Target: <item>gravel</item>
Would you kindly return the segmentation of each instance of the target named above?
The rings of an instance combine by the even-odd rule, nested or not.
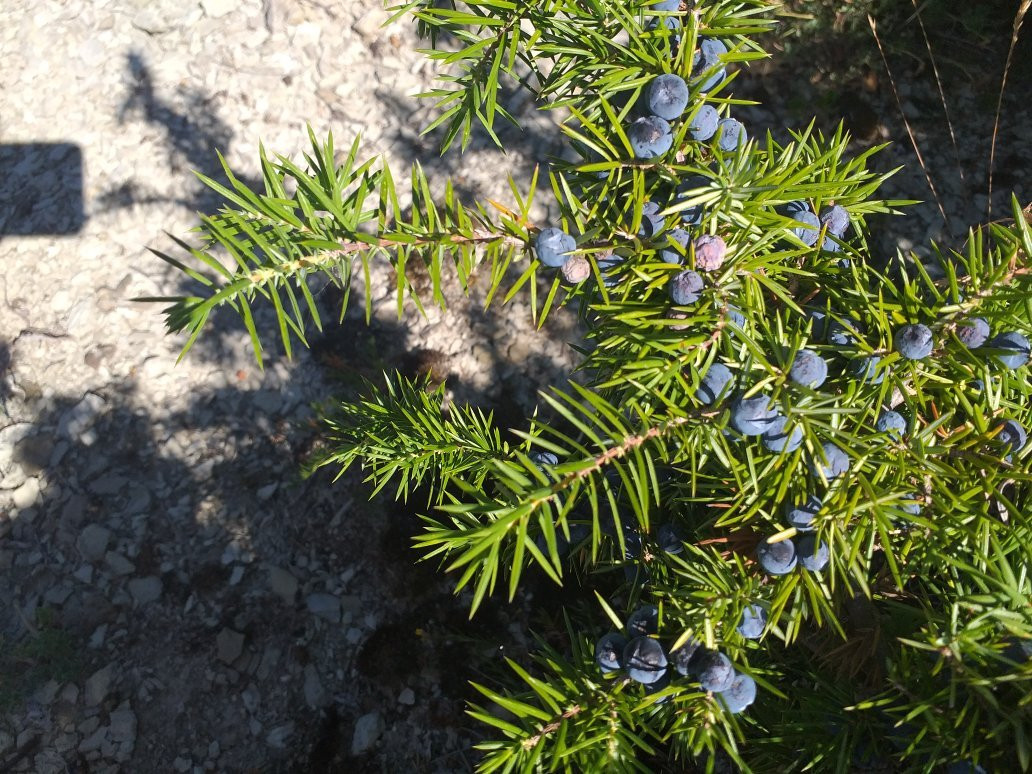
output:
[[[475,740],[461,711],[464,694],[438,678],[452,669],[449,610],[466,611],[447,583],[412,562],[413,510],[373,500],[358,474],[297,479],[298,464],[312,451],[311,403],[397,366],[447,379],[446,399],[497,407],[501,423],[517,423],[534,405],[533,391],[568,375],[579,330],[568,314],[555,314],[538,332],[524,297],[484,313],[479,288],[468,302],[446,287],[450,310],[395,316],[390,275],[374,270],[371,294],[376,311],[368,329],[358,308],[290,362],[276,349],[268,311],[257,313],[271,344],[265,370],[256,367],[245,330],[231,317],[218,314],[186,359],[175,364],[184,337],[165,335],[159,307],[131,299],[188,292],[179,275],[146,249],[174,250],[164,231],[187,239],[197,213],[218,205],[188,170],[219,176],[216,147],[245,180],[258,179],[258,144],[296,159],[305,146],[304,121],[345,148],[360,133],[365,154],[385,154],[399,180],[417,158],[438,184],[449,174],[465,199],[510,201],[503,168],[520,180],[564,144],[552,120],[524,98],[509,107],[526,124],[525,136],[504,128],[505,156],[477,137],[466,154],[439,157],[431,140],[418,136],[431,111],[409,95],[432,88],[435,72],[409,24],[382,28],[388,13],[373,4],[241,0],[64,3],[14,0],[0,5],[0,80],[5,116],[0,160],[0,435],[0,632],[5,642],[27,642],[50,621],[69,641],[69,674],[42,680],[0,716],[0,770],[169,771],[317,770],[310,757],[327,746],[371,758],[375,770],[454,771]],[[947,152],[927,154],[957,229],[978,221],[986,202],[974,182],[950,183]],[[878,250],[909,249],[945,232],[931,202],[879,232]],[[782,100],[761,108],[735,108],[755,137],[765,125],[806,125]],[[1030,159],[1027,105],[1009,115],[1000,137],[1008,158]],[[885,156],[885,167],[913,160],[887,94],[878,95],[886,136],[899,140]],[[960,90],[954,116],[972,116],[968,137],[988,137],[975,90]],[[887,195],[926,199],[919,165],[889,184]],[[531,216],[537,226],[554,222],[550,196],[538,195]],[[964,164],[976,167],[985,150],[983,141],[961,147]],[[914,82],[905,99],[921,106],[935,86]],[[7,766],[20,742],[36,739],[38,753]],[[917,129],[929,148],[946,148],[927,119]],[[322,289],[317,302],[335,319],[335,296]],[[736,97],[764,80],[736,81]],[[1012,163],[1017,186],[1032,178]],[[799,93],[808,110],[821,101]],[[52,721],[32,724],[42,710]]]

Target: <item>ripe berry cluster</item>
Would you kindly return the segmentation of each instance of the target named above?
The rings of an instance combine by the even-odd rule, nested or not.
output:
[[[646,694],[654,694],[669,686],[672,680],[671,670],[682,678],[689,678],[714,697],[732,714],[740,713],[755,701],[757,689],[755,681],[748,675],[736,672],[729,658],[721,652],[704,648],[698,640],[690,639],[669,652],[658,639],[659,610],[655,606],[645,605],[635,610],[626,621],[625,631],[608,633],[598,640],[595,649],[595,660],[605,675],[623,672],[630,680],[643,684]],[[744,637],[754,639],[760,636],[766,623],[766,612],[757,605],[747,607],[737,631]],[[667,695],[656,700],[661,702],[669,699]]]

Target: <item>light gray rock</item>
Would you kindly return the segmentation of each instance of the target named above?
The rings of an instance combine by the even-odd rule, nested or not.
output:
[[[239,658],[243,650],[245,639],[245,635],[227,627],[224,627],[217,636],[217,655],[219,660],[227,664],[231,664]]]
[[[268,574],[268,584],[273,593],[289,605],[293,605],[295,601],[298,588],[298,580],[288,571],[276,566],[268,566],[267,570]]]
[[[93,733],[86,737],[78,746],[77,750],[81,753],[85,753],[100,750],[107,738],[108,732],[108,728],[105,726],[96,729]]]
[[[383,720],[379,712],[373,711],[362,716],[357,720],[354,731],[351,748],[352,755],[361,755],[371,750],[383,731],[384,725]]]
[[[161,596],[162,592],[162,582],[158,577],[151,576],[140,578],[134,578],[129,581],[129,590],[137,606],[142,606],[158,600]]]
[[[173,770],[182,774],[191,771],[193,764],[191,759],[179,756],[174,759],[172,764]]]
[[[135,742],[137,734],[137,719],[135,713],[130,709],[120,709],[112,712],[109,719],[109,735],[111,740],[118,743]]]
[[[131,561],[121,554],[109,550],[105,555],[105,563],[108,569],[114,574],[124,576],[133,574],[135,570],[135,566]]]
[[[237,0],[201,0],[201,6],[205,13],[210,18],[219,18],[228,14],[239,7]]]
[[[398,703],[405,705],[414,705],[415,699],[414,691],[410,688],[406,687],[400,693],[398,697]]]
[[[29,474],[17,459],[16,452],[16,445],[28,438],[33,431],[34,427],[30,422],[19,422],[8,425],[0,430],[0,489],[14,489],[22,485]]]
[[[59,433],[66,436],[73,441],[84,441],[83,436],[86,432],[95,422],[105,406],[105,400],[94,392],[87,392],[81,400],[62,415],[58,427]]]
[[[39,499],[40,493],[40,486],[39,479],[35,477],[29,477],[12,493],[12,500],[15,507],[21,510],[25,510],[35,505]]]
[[[318,709],[325,706],[329,703],[330,698],[323,685],[317,670],[314,664],[309,664],[305,666],[303,690],[306,703],[311,709]]]
[[[48,681],[37,689],[33,694],[33,700],[44,706],[51,704],[56,697],[60,688],[60,683],[53,679]]]
[[[379,8],[371,8],[353,24],[353,30],[369,43],[376,40],[382,32],[381,26],[388,19],[386,12]]]
[[[285,749],[290,738],[294,732],[295,726],[293,721],[285,724],[272,728],[266,736],[266,743],[271,747],[278,749]]]
[[[306,599],[306,606],[311,613],[332,623],[339,623],[341,619],[341,612],[340,601],[335,595],[324,593],[312,593]]]
[[[59,606],[63,604],[72,593],[72,586],[62,583],[47,589],[44,595],[46,602],[52,605]]]
[[[68,683],[60,690],[59,698],[63,701],[71,705],[75,705],[78,699],[80,692],[78,686],[74,683]]]
[[[97,706],[102,703],[110,691],[114,675],[114,664],[110,663],[97,671],[87,679],[84,688],[84,693],[85,703],[87,707],[92,707]]]

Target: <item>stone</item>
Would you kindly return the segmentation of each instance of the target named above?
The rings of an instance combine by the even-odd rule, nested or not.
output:
[[[362,716],[356,721],[351,748],[351,754],[357,756],[362,755],[372,749],[382,732],[384,727],[383,720],[379,712],[373,711]]]
[[[63,583],[47,589],[44,595],[45,601],[49,604],[55,606],[63,605],[72,592],[72,586]]]
[[[268,584],[273,593],[289,605],[294,604],[298,588],[298,581],[290,572],[279,567],[270,565],[267,569],[268,575]]]
[[[93,577],[93,569],[91,565],[85,564],[80,567],[73,573],[73,577],[85,584],[91,584]]]
[[[15,747],[15,737],[3,728],[0,728],[0,755],[3,755],[7,753]]]
[[[272,728],[266,736],[266,743],[271,747],[278,749],[285,749],[290,738],[294,731],[294,723],[291,722]]]
[[[131,575],[135,570],[135,565],[121,554],[109,550],[105,555],[105,563],[109,570],[117,575]]]
[[[34,701],[44,706],[49,705],[53,702],[57,695],[60,688],[58,681],[51,679],[41,686],[34,692],[32,697]]]
[[[15,507],[20,510],[25,510],[36,504],[39,499],[40,491],[39,479],[34,477],[29,477],[12,493],[12,500]]]
[[[177,756],[173,761],[172,766],[174,771],[179,772],[182,774],[191,770],[193,766],[191,759],[180,756]]]
[[[80,692],[78,686],[74,683],[67,683],[61,690],[59,696],[61,700],[75,706]]]
[[[97,671],[87,679],[84,689],[85,703],[87,707],[92,707],[97,706],[102,703],[109,693],[113,679],[114,673],[114,664],[110,663]]]
[[[245,635],[227,627],[224,627],[217,636],[217,655],[219,660],[227,664],[231,664],[239,658],[242,653],[245,640]]]
[[[129,590],[137,606],[142,606],[158,600],[161,596],[162,592],[162,582],[158,577],[151,576],[140,578],[134,578],[129,581]]]
[[[311,613],[332,623],[339,623],[341,619],[341,615],[340,600],[335,596],[331,594],[321,593],[312,593],[306,599],[306,606]]]
[[[73,441],[84,441],[83,437],[87,430],[92,426],[99,416],[105,405],[105,400],[95,393],[87,392],[79,402],[64,413],[59,422],[58,429],[59,433],[66,436]]]
[[[13,489],[21,486],[29,476],[29,472],[18,460],[16,452],[16,446],[29,437],[35,427],[29,422],[22,422],[8,425],[0,430],[0,489]]]
[[[108,496],[116,494],[122,491],[128,485],[128,478],[114,473],[110,473],[88,483],[88,488],[93,494],[103,496]]]
[[[136,738],[137,728],[137,719],[134,713],[129,709],[123,709],[121,708],[111,713],[109,720],[109,735],[111,740],[119,743],[134,742]]]
[[[411,706],[415,704],[415,698],[414,691],[410,688],[407,687],[401,691],[398,697],[398,703]]]
[[[240,565],[236,565],[233,569],[228,582],[230,586],[235,586],[239,584],[245,573],[245,568]]]
[[[201,6],[205,14],[210,18],[220,18],[230,13],[238,7],[238,2],[235,0],[201,0]]]
[[[378,8],[372,8],[355,22],[353,26],[354,31],[368,42],[374,41],[379,37],[383,23],[387,20],[387,16],[383,10]]]
[[[311,709],[317,709],[327,705],[329,702],[329,697],[323,685],[319,676],[318,671],[314,664],[308,664],[305,668],[303,690],[306,703]]]
[[[98,728],[91,734],[84,739],[78,746],[77,750],[81,753],[85,753],[100,750],[107,738],[108,732],[107,726]]]

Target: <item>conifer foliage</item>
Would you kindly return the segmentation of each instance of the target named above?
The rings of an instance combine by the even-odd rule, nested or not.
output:
[[[478,407],[443,406],[443,390],[395,375],[325,418],[329,451],[320,463],[341,470],[360,465],[376,488],[431,491],[417,546],[468,592],[473,615],[488,595],[518,596],[528,572],[593,589],[597,578],[616,579],[585,608],[567,610],[570,627],[563,649],[542,641],[531,663],[512,662],[509,685],[474,685],[485,699],[468,710],[485,727],[481,771],[707,771],[729,764],[746,771],[1028,771],[1032,754],[1032,654],[1029,333],[1032,328],[1032,232],[1016,199],[1011,219],[972,231],[963,252],[933,250],[935,271],[909,256],[871,256],[866,244],[867,217],[906,205],[876,198],[884,177],[867,169],[877,147],[848,158],[848,136],[801,129],[785,145],[749,129],[735,115],[734,82],[740,69],[762,56],[774,9],[766,0],[663,1],[585,0],[414,2],[392,8],[395,22],[416,21],[445,70],[443,85],[431,92],[445,149],[512,117],[498,101],[503,85],[532,89],[543,109],[560,111],[559,128],[580,160],[552,162],[547,175],[561,214],[552,224],[530,221],[537,180],[513,181],[510,207],[462,203],[448,182],[438,199],[416,165],[403,207],[393,172],[354,145],[339,163],[332,139],[315,137],[302,165],[260,153],[265,190],[253,192],[227,169],[228,187],[206,178],[226,204],[201,220],[196,247],[177,240],[182,255],[157,254],[204,286],[202,295],[164,299],[169,330],[188,333],[184,354],[220,305],[239,313],[261,362],[264,337],[252,313],[255,304],[272,305],[287,354],[321,321],[311,282],[368,283],[372,264],[389,264],[397,275],[397,304],[441,303],[443,284],[489,278],[488,304],[526,292],[539,322],[564,305],[586,324],[580,380],[542,387],[540,410],[512,443]],[[415,263],[429,271],[433,298],[422,298],[410,278]]]

